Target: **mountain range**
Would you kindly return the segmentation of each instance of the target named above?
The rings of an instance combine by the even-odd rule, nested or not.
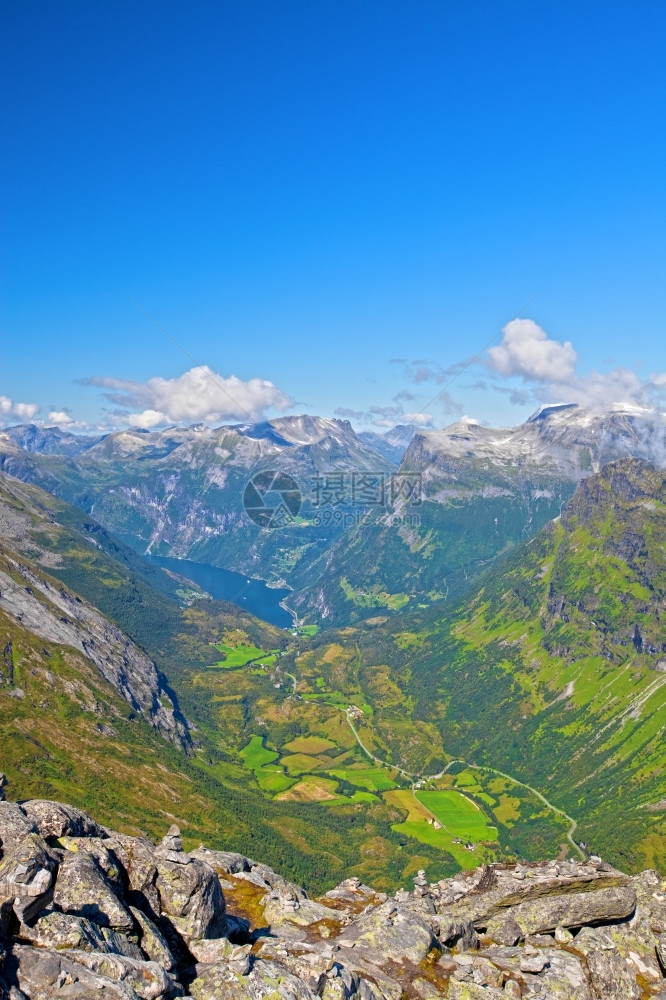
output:
[[[518,428],[494,429],[466,421],[435,432],[398,427],[383,435],[367,432],[357,435],[349,422],[306,416],[281,418],[255,425],[173,428],[162,431],[121,430],[98,439],[82,438],[54,429],[15,426],[0,434],[0,470],[37,485],[84,509],[136,551],[180,557],[220,566],[290,587],[295,592],[290,603],[302,620],[330,624],[356,621],[411,604],[428,603],[459,593],[498,555],[532,535],[557,514],[579,480],[615,458],[630,456],[661,464],[666,452],[666,429],[662,417],[628,406],[593,412],[576,405],[546,406]],[[300,508],[276,530],[265,530],[248,516],[242,502],[249,479],[273,471],[292,477],[298,487]]]

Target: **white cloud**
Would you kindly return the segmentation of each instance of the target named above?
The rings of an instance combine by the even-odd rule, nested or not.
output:
[[[666,373],[656,373],[643,380],[635,371],[622,367],[616,367],[607,372],[592,371],[586,374],[576,372],[577,353],[570,341],[561,342],[551,339],[541,327],[530,319],[513,320],[504,328],[502,342],[497,346],[489,349],[485,365],[503,378],[520,377],[525,385],[525,390],[496,383],[491,387],[496,391],[508,394],[512,402],[522,405],[533,403],[574,402],[589,408],[606,408],[614,404],[630,404],[645,407],[662,407],[666,401]]]
[[[10,398],[0,394],[0,417],[6,420],[14,418],[23,421],[31,421],[40,410],[40,406],[35,403],[15,402]]]
[[[425,427],[431,426],[433,422],[433,417],[431,414],[423,413],[406,413],[402,419],[403,423],[413,424],[418,426]]]
[[[149,409],[137,414],[130,414],[128,419],[130,419],[132,424],[142,429],[150,429],[165,424],[169,422],[167,415],[159,411]]]
[[[54,424],[60,425],[60,426],[72,424],[75,422],[68,412],[64,411],[52,410],[48,414],[48,421]]]
[[[577,358],[577,354],[570,341],[562,343],[549,338],[545,331],[536,323],[529,319],[516,319],[507,324],[503,329],[503,338],[502,343],[488,350],[489,360],[488,365],[499,374],[505,376],[520,376],[528,380],[547,380],[557,382],[565,382],[574,375]]]
[[[194,422],[215,423],[230,419],[249,420],[254,421],[264,419],[268,410],[283,412],[293,405],[291,398],[271,382],[257,378],[244,381],[234,375],[225,377],[214,372],[207,366],[198,366],[172,379],[153,377],[144,382],[97,376],[83,380],[86,384],[106,389],[105,397],[121,409],[116,415],[123,423],[149,428],[168,423],[189,423]]]

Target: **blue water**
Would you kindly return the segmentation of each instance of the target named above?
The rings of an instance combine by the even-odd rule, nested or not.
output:
[[[172,571],[196,583],[215,599],[229,601],[265,621],[282,628],[290,627],[293,623],[292,616],[280,606],[280,601],[287,597],[290,591],[284,588],[276,589],[270,588],[262,581],[248,578],[235,572],[205,564],[168,557],[146,556],[149,561]]]

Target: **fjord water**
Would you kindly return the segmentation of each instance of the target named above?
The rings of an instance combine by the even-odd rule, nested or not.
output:
[[[286,598],[291,591],[284,588],[269,588],[264,581],[248,578],[241,574],[207,564],[169,557],[153,556],[145,556],[149,561],[184,577],[192,581],[216,599],[232,602],[263,620],[278,627],[287,628],[293,624],[292,615],[281,606],[279,602]]]

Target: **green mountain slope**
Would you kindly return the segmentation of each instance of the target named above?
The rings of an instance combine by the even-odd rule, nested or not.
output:
[[[400,615],[371,631],[357,633],[366,685],[383,675],[393,691],[393,705],[375,706],[374,727],[389,746],[394,759],[426,772],[436,751],[416,746],[415,733],[425,728],[444,759],[463,758],[473,764],[491,766],[525,781],[578,821],[578,835],[592,847],[632,868],[666,862],[666,751],[663,739],[666,715],[666,487],[663,474],[636,460],[621,460],[581,483],[559,518],[493,568],[475,591],[456,606]]]

